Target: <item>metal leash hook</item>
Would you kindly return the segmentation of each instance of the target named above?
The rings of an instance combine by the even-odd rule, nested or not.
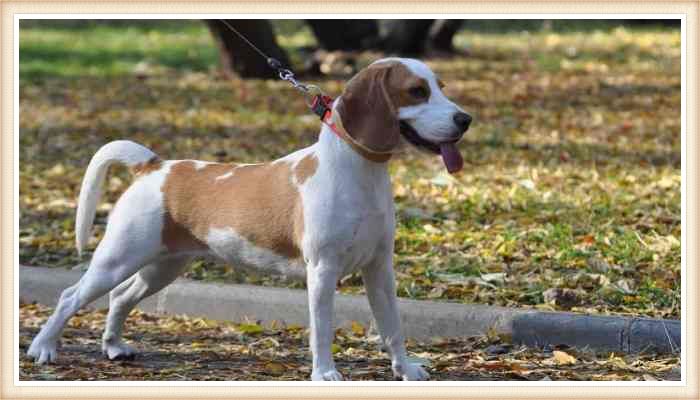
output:
[[[294,74],[291,70],[287,69],[279,68],[278,72],[280,79],[291,83],[294,88],[299,90],[303,92],[307,92],[308,90],[307,85],[303,84],[296,80]]]
[[[275,59],[271,57],[267,59],[268,65],[276,70],[281,80],[291,83],[293,87],[303,93],[305,98],[307,99],[307,104],[309,104],[308,98],[319,94],[324,94],[319,87],[315,85],[310,85],[303,83],[299,82],[296,77],[292,71],[286,68],[282,68],[282,63]]]
[[[325,97],[323,92],[318,86],[309,84],[304,84],[298,81],[291,70],[283,67],[281,62],[273,57],[269,57],[251,42],[224,19],[219,20],[260,55],[266,59],[267,63],[272,69],[276,70],[280,79],[289,82],[296,89],[303,93],[307,106],[313,108],[317,102]]]
[[[294,88],[302,92],[307,106],[312,107],[317,96],[323,96],[323,91],[318,86],[311,84],[305,84],[298,81],[291,70],[281,67],[281,63],[277,60],[271,57],[269,57],[267,61],[270,67],[277,70],[279,78],[284,81],[291,83]]]

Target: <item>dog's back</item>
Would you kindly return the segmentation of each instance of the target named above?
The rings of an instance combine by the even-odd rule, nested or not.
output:
[[[105,177],[106,167],[114,163],[122,163],[131,167],[136,179],[120,198],[114,208],[108,228],[111,235],[142,236],[142,229],[152,230],[154,226],[159,227],[160,251],[169,255],[213,255],[237,266],[253,268],[267,272],[303,277],[304,269],[301,249],[304,231],[304,217],[300,186],[315,173],[318,163],[316,156],[311,148],[304,149],[282,159],[267,163],[257,164],[220,163],[189,160],[161,160],[145,148],[132,142],[121,141],[118,147],[113,142],[106,145],[93,157],[92,169],[100,169],[99,174],[85,180],[81,193],[77,227],[81,232],[79,249],[83,248],[93,220],[84,215],[94,213],[99,197],[101,181]],[[110,148],[111,158],[104,156]]]

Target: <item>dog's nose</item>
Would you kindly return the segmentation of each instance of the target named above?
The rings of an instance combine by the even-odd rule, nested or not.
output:
[[[465,132],[469,127],[472,121],[472,117],[470,115],[463,112],[459,112],[455,114],[454,113],[453,120],[457,126],[460,130],[460,132]]]

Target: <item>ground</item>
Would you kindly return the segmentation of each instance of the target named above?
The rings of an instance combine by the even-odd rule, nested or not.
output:
[[[444,92],[474,116],[474,124],[460,146],[466,163],[464,172],[454,178],[446,174],[439,158],[410,153],[391,163],[398,217],[395,259],[399,297],[594,313],[680,318],[681,235],[680,30],[671,28],[628,29],[608,24],[579,31],[461,31],[454,43],[467,56],[426,60],[447,85]],[[20,262],[27,265],[72,266],[88,261],[78,257],[74,247],[75,202],[84,169],[97,148],[113,139],[131,139],[151,148],[163,157],[248,162],[274,159],[315,141],[320,122],[307,110],[299,94],[281,81],[225,80],[216,73],[216,49],[204,25],[194,20],[142,25],[123,20],[119,25],[45,25],[23,21],[20,27]],[[189,278],[277,285],[304,286],[240,273],[234,267],[194,262]],[[126,171],[115,168],[109,175],[104,203],[100,206],[90,250],[100,241],[109,209],[132,179]],[[308,31],[288,22],[278,26],[280,43],[300,62],[302,47],[314,43]],[[333,96],[339,95],[347,76],[311,80]],[[361,277],[353,275],[340,282],[342,292],[362,293]],[[383,55],[363,52],[358,57],[360,66]]]
[[[263,327],[254,321],[239,324],[180,316],[161,316],[135,311],[129,317],[125,330],[127,341],[142,351],[134,360],[109,361],[100,352],[100,339],[106,315],[104,311],[83,311],[71,321],[64,333],[58,362],[52,365],[36,366],[25,354],[31,340],[52,309],[36,304],[23,304],[20,308],[20,380],[227,380],[309,380],[311,366],[307,331],[299,326],[272,325]],[[551,380],[680,380],[680,359],[679,355],[661,356],[652,354],[626,355],[585,351],[568,348],[538,349],[511,345],[506,337],[487,335],[481,337],[461,338],[437,338],[422,342],[409,340],[408,348],[411,359],[424,365],[434,380],[463,381],[502,380],[534,381]],[[350,330],[337,329],[333,348],[339,371],[350,380],[392,380],[390,362],[363,325],[355,323]]]

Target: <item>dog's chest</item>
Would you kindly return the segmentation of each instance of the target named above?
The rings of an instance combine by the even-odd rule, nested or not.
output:
[[[352,176],[336,177],[327,180],[319,179],[304,192],[305,223],[305,255],[312,259],[331,254],[336,256],[343,275],[350,273],[359,268],[373,262],[381,254],[390,249],[393,241],[394,223],[394,208],[388,175],[380,175],[372,179],[358,179]]]
[[[348,262],[344,267],[344,274],[348,274],[359,268],[375,261],[383,255],[390,247],[388,242],[393,241],[393,226],[391,221],[393,221],[393,213],[386,209],[373,209],[362,213],[355,221],[353,228],[353,238],[348,242],[347,253],[347,258]]]

